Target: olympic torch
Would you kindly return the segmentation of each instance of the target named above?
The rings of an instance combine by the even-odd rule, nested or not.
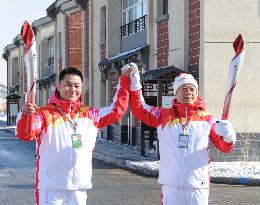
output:
[[[25,44],[24,57],[24,61],[26,69],[27,85],[27,91],[26,96],[25,98],[26,102],[31,102],[29,103],[35,104],[36,87],[37,73],[37,55],[35,37],[34,33],[30,25],[26,20],[23,24],[21,31],[22,38]],[[33,134],[32,133],[32,128],[33,120],[32,115],[27,115],[27,120],[26,131],[28,136]]]
[[[222,120],[227,120],[229,116],[231,100],[232,100],[232,96],[234,89],[237,84],[238,77],[243,60],[245,51],[244,46],[244,40],[240,33],[239,35],[235,40],[233,43],[233,47],[235,51],[235,55],[231,61],[229,65],[228,80],[227,90],[226,93],[223,110],[222,116]]]

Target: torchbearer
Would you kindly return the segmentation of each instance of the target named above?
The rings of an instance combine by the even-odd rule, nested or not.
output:
[[[132,63],[125,66],[132,69],[130,76],[131,81],[130,88],[130,108],[136,118],[151,127],[157,128],[159,143],[160,161],[158,182],[162,185],[161,200],[161,205],[207,205],[209,198],[209,188],[210,184],[209,167],[210,162],[209,151],[211,143],[222,152],[227,153],[231,151],[236,141],[236,134],[231,124],[227,120],[227,124],[216,123],[217,118],[205,110],[205,104],[203,100],[199,95],[198,83],[191,74],[183,73],[176,77],[173,85],[174,95],[171,108],[156,107],[146,104],[142,93],[139,72],[136,64]]]
[[[23,106],[22,111],[18,113],[16,124],[16,136],[24,141],[37,140],[37,151],[35,182],[36,205],[86,205],[87,195],[86,190],[92,188],[92,154],[96,139],[98,129],[118,121],[127,109],[129,97],[129,87],[130,81],[129,77],[130,71],[123,70],[117,87],[117,91],[110,106],[95,109],[82,104],[83,76],[79,69],[71,67],[67,67],[60,72],[58,85],[49,100],[47,105],[36,108],[31,93],[35,86],[35,76],[29,77],[28,81],[32,80],[33,83],[28,86],[32,90],[29,90],[28,101]],[[33,38],[32,31],[26,22],[23,28],[22,32],[26,45],[26,62],[27,68],[32,69],[36,68],[34,63],[35,56],[30,49],[33,48]],[[30,131],[26,128],[28,121],[28,115],[30,120]]]

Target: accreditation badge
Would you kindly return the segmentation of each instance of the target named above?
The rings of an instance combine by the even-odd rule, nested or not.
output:
[[[183,148],[188,148],[189,135],[187,134],[179,134],[179,140],[178,147]]]
[[[72,146],[74,148],[78,149],[82,147],[82,143],[81,134],[73,133],[75,134],[71,134]]]

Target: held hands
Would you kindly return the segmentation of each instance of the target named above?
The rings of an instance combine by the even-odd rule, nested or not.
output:
[[[125,67],[125,66],[121,68],[122,74],[120,75],[125,76],[131,77],[130,76],[130,74],[132,70],[130,67]],[[128,65],[128,64],[127,63],[127,65]]]
[[[140,83],[140,77],[137,65],[134,63],[129,63],[125,65],[124,65],[122,69],[122,74],[126,73],[126,71],[129,72],[130,70],[130,76],[129,76],[131,80],[130,89],[131,91],[140,90],[142,87]]]
[[[28,115],[32,115],[36,112],[37,108],[38,107],[34,104],[27,102],[25,104],[24,102],[23,109],[22,110],[23,114]]]
[[[233,128],[233,127],[229,121],[225,120],[221,120],[216,122],[216,129],[215,127],[216,134],[217,134],[223,137],[224,141],[228,143],[235,143],[236,141],[236,134],[234,129]]]

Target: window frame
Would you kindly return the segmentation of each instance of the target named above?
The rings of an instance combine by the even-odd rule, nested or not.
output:
[[[137,19],[142,17],[143,16],[147,15],[148,11],[147,10],[147,0],[133,0],[134,2],[134,4],[130,6],[128,6],[130,0],[122,0],[122,26],[123,26]],[[132,8],[133,12],[133,16],[131,20],[129,18],[129,12]],[[141,8],[140,10],[141,12],[140,16],[138,16],[138,6],[142,7]],[[124,10],[124,2],[127,1],[128,3],[127,2],[127,6]],[[146,4],[146,10],[144,10],[144,1]],[[125,16],[126,18],[124,23],[124,13],[126,14]]]
[[[137,24],[141,24],[134,21],[139,20],[145,16],[147,16],[148,11],[147,6],[148,0],[126,0],[122,0],[122,4],[121,31],[121,38],[122,38],[135,34],[135,33],[145,29],[146,28],[140,29],[138,29],[136,28]],[[132,1],[133,1],[133,5],[129,6],[129,2]],[[132,17],[130,17],[130,13],[132,10]],[[127,29],[124,32],[122,29],[125,29],[123,28]],[[125,8],[123,7],[126,6]],[[125,36],[124,34],[125,32]]]
[[[54,35],[52,35],[48,37],[48,60],[49,74],[55,73],[54,72],[54,66],[55,50],[55,40]]]

